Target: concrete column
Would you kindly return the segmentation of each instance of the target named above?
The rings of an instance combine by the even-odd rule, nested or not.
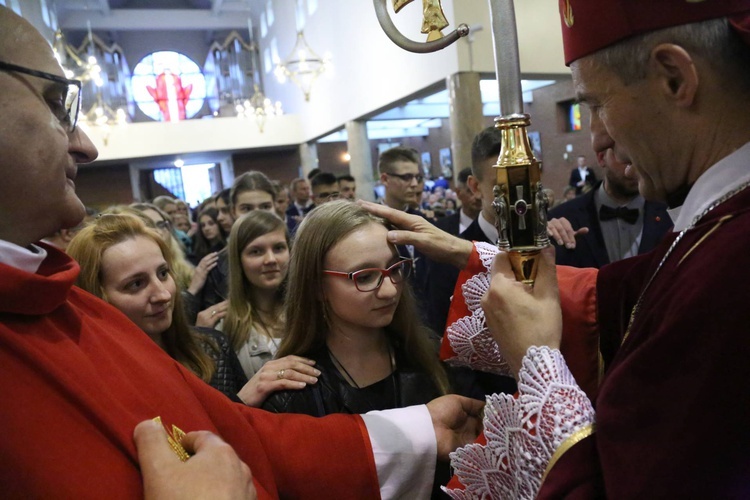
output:
[[[144,166],[137,163],[129,163],[129,172],[132,194],[132,198],[134,202],[142,202],[142,197],[140,189],[140,171]]]
[[[375,168],[373,163],[370,145],[367,133],[366,123],[361,121],[350,121],[345,124],[347,135],[347,142],[348,152],[350,156],[350,174],[355,178],[357,198],[369,201],[374,201],[374,188],[376,179]]]
[[[304,143],[299,146],[299,152],[301,160],[301,176],[306,178],[309,172],[319,167],[319,162],[317,150],[317,145],[314,143]]]
[[[471,166],[471,145],[474,138],[484,127],[480,86],[480,75],[476,72],[460,72],[447,77],[446,85],[449,91],[451,143],[454,181],[458,172],[464,168]]]
[[[224,158],[218,162],[219,164],[221,175],[222,189],[231,187],[234,181],[235,177],[232,158],[231,156]]]

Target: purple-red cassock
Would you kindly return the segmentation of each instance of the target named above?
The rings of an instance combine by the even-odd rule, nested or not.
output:
[[[601,351],[607,368],[596,402],[596,432],[566,452],[550,471],[539,494],[541,498],[591,497],[604,493],[609,498],[750,498],[750,405],[746,403],[750,392],[750,256],[750,189],[746,189],[707,214],[677,245],[646,291],[627,338],[623,342],[631,309],[677,235],[672,233],[653,252],[601,268],[597,284]]]
[[[230,443],[252,471],[259,498],[315,498],[323,493],[330,498],[380,498],[378,478],[366,429],[359,416],[339,415],[318,419],[300,415],[277,415],[235,404],[165,354],[118,310],[73,286],[79,266],[61,252],[46,246],[49,254],[36,275],[0,263],[0,396],[3,402],[0,420],[3,435],[0,446],[0,489],[4,498],[136,498],[144,494],[132,432],[138,422],[158,416],[170,429],[173,424],[185,431],[211,430]]]

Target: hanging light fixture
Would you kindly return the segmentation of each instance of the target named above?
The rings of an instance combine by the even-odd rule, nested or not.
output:
[[[237,31],[232,31],[222,43],[214,41],[209,50],[205,65],[206,74],[211,75],[217,98],[213,104],[214,116],[233,115],[243,119],[254,118],[261,134],[263,132],[267,118],[284,114],[280,101],[274,102],[263,94],[261,87],[261,78],[259,68],[258,47],[253,38],[252,22],[248,17],[248,31],[251,37],[246,43]]]
[[[93,96],[93,103],[88,110],[82,114],[81,124],[102,128],[104,144],[107,145],[111,127],[125,124],[130,119],[123,105],[114,110],[108,99],[127,102],[125,86],[121,84],[128,76],[121,48],[115,44],[109,46],[93,35],[90,22],[87,22],[88,34],[83,44],[77,49],[68,45],[63,34],[59,29],[56,33],[53,48],[56,57],[63,67],[66,77],[80,80],[86,88],[84,96]],[[106,66],[113,75],[108,75],[101,65]],[[97,57],[97,53],[102,54],[102,61]]]
[[[310,101],[310,96],[312,85],[319,76],[324,73],[330,64],[330,60],[319,56],[310,46],[307,42],[304,36],[302,15],[298,1],[296,11],[298,31],[296,41],[292,50],[285,60],[277,65],[274,72],[279,82],[283,84],[288,79],[297,85],[303,92],[306,101]]]
[[[275,104],[268,98],[264,95],[256,83],[254,86],[254,93],[252,97],[242,102],[237,103],[235,109],[239,118],[249,118],[254,117],[260,132],[263,133],[266,121],[268,117],[283,115],[282,103],[277,100]]]

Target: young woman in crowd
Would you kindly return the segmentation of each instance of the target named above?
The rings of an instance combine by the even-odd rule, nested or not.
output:
[[[101,298],[120,310],[171,357],[188,368],[201,378],[233,399],[252,406],[259,406],[269,391],[298,387],[292,380],[266,380],[260,374],[249,381],[226,337],[218,331],[206,328],[190,328],[186,322],[181,299],[171,271],[172,256],[163,239],[137,216],[125,214],[105,214],[79,233],[70,246],[70,255],[79,262],[82,269],[76,285]]]
[[[226,235],[218,221],[218,210],[213,207],[207,207],[198,215],[198,230],[194,236],[193,251],[193,256],[194,262],[198,262],[209,253],[221,251],[226,245]]]
[[[334,413],[359,413],[425,403],[449,391],[448,378],[438,359],[437,350],[420,322],[414,299],[407,281],[413,262],[399,256],[396,248],[386,242],[387,228],[382,220],[375,218],[355,204],[345,201],[334,201],[316,208],[302,222],[295,236],[295,250],[292,256],[286,307],[287,330],[276,356],[297,355],[313,359],[321,372],[318,383],[299,391],[278,392],[269,398],[263,407],[272,411],[302,413],[318,416]]]
[[[68,248],[69,255],[79,262],[81,269],[77,282],[79,287],[101,298],[120,310],[171,357],[188,368],[202,379],[234,399],[242,398],[242,390],[247,380],[226,338],[218,332],[207,329],[193,330],[188,325],[183,312],[181,296],[175,282],[172,253],[161,235],[136,215],[125,213],[111,214],[107,213],[100,216],[76,236]]]
[[[186,258],[181,246],[177,241],[172,231],[171,225],[167,214],[154,205],[145,203],[134,203],[128,207],[150,220],[163,239],[168,244],[172,257],[173,272],[178,285],[178,289],[182,292],[185,303],[186,314],[190,323],[199,326],[213,328],[216,324],[209,308],[201,309],[195,298],[204,288],[209,272],[218,264],[218,253],[210,253],[204,256],[195,266]]]
[[[255,210],[260,210],[272,213],[275,213],[275,206],[276,190],[271,182],[266,175],[258,171],[251,171],[243,174],[236,179],[231,189],[230,195],[234,217],[238,218],[242,215]]]
[[[250,380],[257,380],[252,403],[262,403],[271,392],[281,389],[299,389],[317,381],[318,370],[313,367],[315,361],[292,355],[273,360],[284,333],[284,293],[290,256],[290,238],[284,223],[277,215],[261,210],[254,210],[239,218],[233,226],[228,245],[229,281],[228,313],[219,327],[228,336],[237,354],[245,374]]]
[[[258,210],[273,213],[275,192],[272,182],[261,172],[251,171],[243,174],[236,178],[229,193],[227,206],[222,194],[217,200],[217,208],[220,212],[217,220],[227,233],[230,233],[235,220],[247,213]],[[208,274],[205,285],[197,295],[193,293],[190,302],[192,311],[208,309],[215,305],[214,326],[223,317],[227,310],[226,300],[228,296],[229,271],[227,255],[225,251],[220,251],[214,270]],[[219,206],[220,199],[222,207]]]

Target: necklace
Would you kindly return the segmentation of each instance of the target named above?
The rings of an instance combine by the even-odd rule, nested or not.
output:
[[[274,334],[278,332],[278,324],[272,330],[267,326],[262,317],[260,309],[259,308],[255,317],[262,328],[266,336],[270,338],[274,344],[278,347],[277,336]]]
[[[399,407],[400,398],[396,381],[396,376],[395,371],[396,369],[395,354],[389,341],[387,344],[391,371],[390,375],[394,397],[393,408]],[[352,386],[357,389],[361,390],[362,388],[351,375],[344,366],[327,346],[326,346],[329,356],[334,363],[335,366],[342,372],[349,386]],[[378,410],[378,408],[374,408],[371,402],[367,401],[369,407],[373,410]]]
[[[701,213],[694,217],[689,226],[681,231],[670,246],[642,291],[631,313],[626,331],[620,344],[623,345],[629,336],[636,315],[640,308],[647,291],[668,258],[687,232],[695,227],[699,221],[715,208],[742,191],[748,187],[750,183],[744,183],[712,203]],[[717,224],[704,238],[716,229],[726,220],[722,217]]]

